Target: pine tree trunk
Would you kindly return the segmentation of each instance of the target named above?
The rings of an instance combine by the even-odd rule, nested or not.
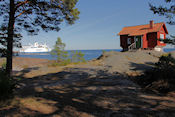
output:
[[[14,17],[15,13],[15,7],[14,0],[10,0],[10,9],[9,16],[8,31],[7,46],[7,52],[6,67],[6,71],[7,75],[12,76],[12,65],[13,51],[13,40],[14,30],[15,16]]]

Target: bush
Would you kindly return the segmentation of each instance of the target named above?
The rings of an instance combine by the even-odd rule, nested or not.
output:
[[[58,63],[59,66],[65,66],[71,63],[71,59],[67,59],[65,60],[64,60]]]
[[[56,55],[57,56],[57,60],[53,63],[50,65],[54,67],[59,66],[63,66],[67,65],[71,63],[75,63],[74,64],[76,63],[85,62],[84,55],[82,52],[76,51],[71,51],[71,55],[68,55],[68,52],[64,50],[66,45],[67,44],[63,43],[60,37],[58,37],[56,42],[54,46],[54,48],[51,52],[52,55]]]
[[[3,62],[2,66],[1,66],[4,71],[6,68],[6,62]]]
[[[84,55],[81,51],[77,52],[79,51],[72,51],[71,54],[72,54],[72,58],[71,59],[72,63],[74,63],[85,62],[86,61],[84,57]]]
[[[6,75],[4,71],[0,71],[0,100],[5,100],[13,96],[13,91],[15,87],[15,84],[12,78],[10,78]]]
[[[160,93],[168,93],[170,91],[174,91],[175,89],[175,60],[169,53],[168,55],[164,55],[160,57],[159,61],[156,63],[155,64],[155,68],[149,71],[146,71],[145,74],[136,79],[138,84],[139,84],[143,87],[149,90],[156,91]]]
[[[65,59],[67,60],[63,60],[59,62],[56,61],[51,63],[49,66],[55,67],[60,66],[65,66],[71,63],[71,59]]]

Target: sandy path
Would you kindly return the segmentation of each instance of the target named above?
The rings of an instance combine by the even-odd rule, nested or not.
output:
[[[35,66],[40,67],[44,65],[48,65],[46,64],[50,61],[46,59],[31,58],[16,57],[14,57],[13,60],[13,70],[15,71],[19,71],[26,68],[37,67]]]
[[[62,68],[62,70],[55,68],[50,68],[42,66],[40,69],[32,69],[26,72],[28,73],[23,72],[21,76],[25,77],[27,73],[33,77],[22,79],[19,83],[17,91],[15,100],[12,105],[6,107],[0,108],[0,115],[10,117],[19,116],[17,117],[29,116],[33,117],[37,116],[56,117],[175,117],[175,95],[173,92],[167,96],[162,96],[157,94],[153,94],[145,93],[139,86],[132,82],[122,70],[128,69],[132,72],[136,70],[129,69],[133,67],[132,66],[125,64],[131,61],[138,64],[141,62],[143,63],[157,61],[158,57],[154,57],[158,54],[152,54],[146,53],[146,55],[138,52],[135,56],[133,53],[129,54],[123,54],[116,53],[112,57],[109,52],[109,56],[100,60],[87,63],[83,65],[77,65],[65,68]],[[114,62],[113,63],[114,59],[121,62],[118,63]],[[124,58],[119,60],[120,56]],[[55,72],[50,72],[49,69],[53,71]],[[139,59],[135,58],[139,57]],[[32,72],[34,75],[32,76]]]
[[[119,73],[110,73],[100,66],[82,65],[78,65],[77,67],[69,68],[57,73],[53,73],[45,75],[35,77],[28,79],[23,79],[20,84],[17,95],[18,104],[12,108],[8,108],[0,109],[0,115],[17,116],[36,116],[59,117],[141,117],[139,116],[146,117],[156,116],[161,117],[171,117],[175,116],[175,98],[170,96],[161,96],[150,94],[143,93],[139,86],[138,86],[121,74]]]

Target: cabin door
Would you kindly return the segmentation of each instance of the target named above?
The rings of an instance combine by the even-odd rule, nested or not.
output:
[[[142,37],[140,36],[136,36],[135,38],[136,48],[138,49],[142,47]]]

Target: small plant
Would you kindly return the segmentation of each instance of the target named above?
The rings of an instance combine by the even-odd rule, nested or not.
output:
[[[64,44],[59,36],[58,38],[55,45],[54,44],[54,48],[51,52],[52,55],[56,55],[57,56],[57,60],[53,63],[50,65],[55,67],[58,66],[63,66],[67,65],[71,63],[71,61],[72,60],[68,59],[68,52],[64,50],[66,45],[65,46],[65,42]]]
[[[52,62],[52,63],[48,65],[51,67],[56,67],[60,65],[56,62]]]
[[[104,54],[106,51],[107,50],[102,50],[102,54]]]
[[[65,66],[71,63],[71,59],[65,59],[67,60],[63,60],[63,61],[59,63],[59,66]]]
[[[7,76],[4,71],[0,71],[0,100],[4,100],[9,98],[13,96],[13,91],[15,87],[15,83],[14,83],[13,79]]]
[[[84,55],[81,51],[73,51],[71,52],[72,54],[72,60],[71,58],[72,63],[74,63],[85,62]]]
[[[166,54],[160,57],[158,62],[155,64],[157,69],[161,70],[162,71],[166,71],[172,69],[170,70],[175,70],[175,59],[170,55],[172,54]]]
[[[71,63],[74,63],[85,62],[84,55],[82,52],[78,51],[72,51],[70,56],[69,56],[67,51],[64,50],[65,46],[66,46],[65,43],[62,42],[61,38],[58,37],[58,38],[54,47],[54,48],[51,53],[52,55],[56,55],[57,56],[57,60],[53,63],[51,63],[51,66],[55,67],[58,66],[63,66],[67,65]]]
[[[68,54],[69,53],[64,50],[66,45],[64,44],[66,43],[63,43],[60,37],[58,37],[56,42],[54,46],[54,48],[51,52],[52,55],[56,55],[57,57],[57,62],[61,62],[65,60],[66,58],[67,60],[68,55]]]
[[[1,67],[4,71],[6,68],[6,62],[3,62],[1,66]]]

